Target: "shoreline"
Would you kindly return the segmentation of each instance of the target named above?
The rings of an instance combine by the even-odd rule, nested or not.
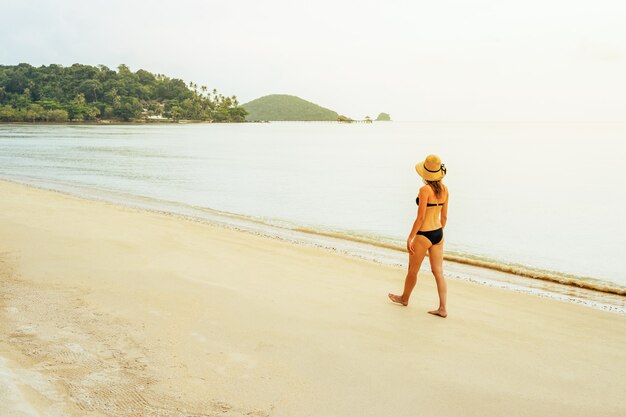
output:
[[[345,122],[336,120],[246,120],[238,122],[227,121],[221,122],[205,120],[181,119],[177,121],[165,119],[140,119],[124,121],[125,120],[109,119],[84,120],[48,121],[0,121],[0,125],[71,125],[141,125],[160,124],[171,125],[202,124],[256,124],[279,123],[319,123],[352,124],[389,123],[393,121],[376,121],[366,122],[363,120],[353,120],[349,122]],[[427,122],[417,122],[420,123],[429,123]]]
[[[0,183],[6,182],[71,196],[81,199],[140,209],[254,234],[288,241],[297,244],[310,245],[354,257],[406,268],[406,252],[402,247],[391,242],[386,243],[344,233],[312,229],[284,222],[265,222],[253,217],[206,208],[190,206],[183,203],[165,201],[108,190],[102,190],[70,184],[47,182],[35,179],[0,177]],[[552,298],[556,300],[585,305],[589,307],[626,315],[626,287],[593,278],[586,281],[571,275],[527,267],[523,265],[498,262],[475,256],[461,256],[447,250],[444,254],[444,273],[447,277]],[[424,262],[421,269],[428,271],[428,264]]]
[[[557,410],[565,416],[622,416],[626,411],[623,393],[626,388],[625,317],[605,311],[455,279],[449,279],[449,316],[445,320],[426,313],[438,302],[433,277],[422,270],[409,308],[400,307],[386,300],[386,293],[402,288],[404,268],[351,257],[319,247],[296,244],[163,213],[86,199],[0,180],[0,229],[4,232],[0,244],[0,358],[0,392],[12,401],[12,412],[35,416],[146,416],[215,415],[271,417],[415,416],[415,409],[432,416],[547,415]]]
[[[43,121],[0,121],[0,125],[26,125],[30,126],[35,125],[91,125],[95,126],[106,125],[139,125],[162,124],[175,125],[198,124],[230,124],[253,123],[264,123],[262,122],[253,121],[233,122],[219,122],[200,120],[181,120],[177,121],[169,120],[132,120],[128,121],[109,119],[103,119],[99,120],[94,120],[72,121],[71,120],[55,122]]]
[[[579,277],[569,274],[529,267],[521,264],[513,263],[496,262],[479,256],[469,255],[461,255],[444,251],[444,260],[447,261],[496,271],[516,275],[522,277],[576,287],[594,291],[622,296],[626,296],[626,287],[600,279],[588,277]],[[326,232],[306,228],[298,227],[294,229],[306,233],[348,240],[359,243],[363,243],[404,253],[405,251],[403,247],[390,243],[387,244],[352,236]]]

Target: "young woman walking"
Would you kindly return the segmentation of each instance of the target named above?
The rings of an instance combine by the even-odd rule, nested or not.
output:
[[[445,166],[437,155],[428,155],[425,160],[415,166],[416,171],[423,179],[425,185],[420,188],[416,202],[418,206],[417,216],[407,240],[407,247],[409,254],[409,265],[402,295],[388,294],[390,300],[407,307],[412,290],[416,284],[418,271],[425,256],[428,252],[432,272],[436,281],[439,298],[439,308],[428,312],[444,318],[447,316],[446,305],[447,286],[443,275],[443,246],[444,238],[443,231],[446,226],[449,196],[448,188],[441,182],[447,172]]]

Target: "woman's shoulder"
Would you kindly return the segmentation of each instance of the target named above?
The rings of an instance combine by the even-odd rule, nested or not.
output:
[[[423,193],[430,194],[434,194],[434,192],[430,186],[428,185],[423,185],[419,190],[419,194],[425,194]]]

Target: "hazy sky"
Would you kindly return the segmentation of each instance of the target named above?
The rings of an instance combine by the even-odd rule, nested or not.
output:
[[[235,95],[243,102],[272,93],[294,94],[355,118],[389,112],[395,120],[626,120],[626,0],[464,0],[310,1],[288,0],[241,1],[77,0],[0,0],[0,64],[104,64],[113,68],[124,62],[133,70],[144,69],[215,88],[224,94]]]

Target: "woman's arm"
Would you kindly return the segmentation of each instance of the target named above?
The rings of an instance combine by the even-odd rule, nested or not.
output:
[[[422,187],[419,192],[419,205],[416,220],[415,220],[409,236],[407,240],[407,248],[411,255],[414,251],[412,246],[412,242],[416,234],[419,230],[425,219],[426,212],[428,201],[429,195],[428,191],[426,187]]]
[[[446,199],[443,206],[442,207],[440,221],[443,229],[444,228],[445,228],[447,221],[448,202],[449,200],[449,191],[446,189],[447,192]]]

